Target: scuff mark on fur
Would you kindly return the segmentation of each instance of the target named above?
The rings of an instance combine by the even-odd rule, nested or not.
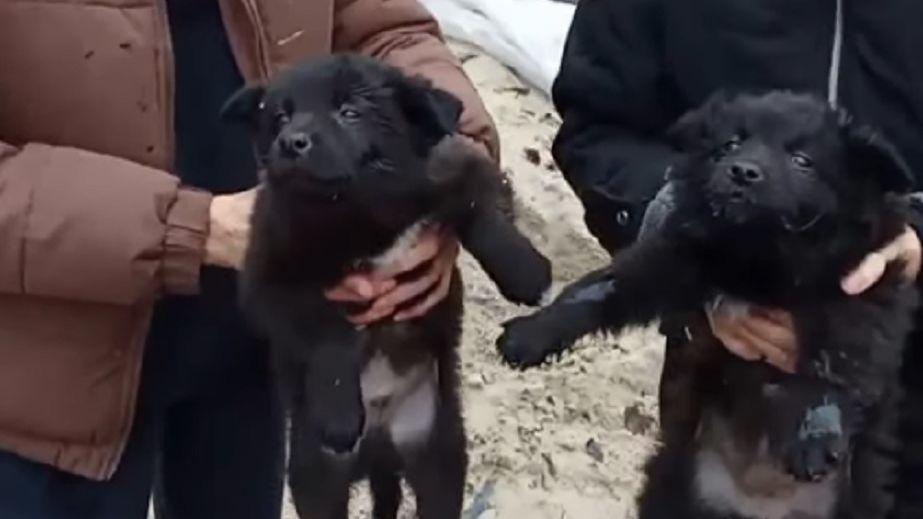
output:
[[[807,411],[798,433],[799,439],[803,440],[825,435],[842,435],[842,413],[838,405],[825,399],[824,404],[816,407],[810,408]]]

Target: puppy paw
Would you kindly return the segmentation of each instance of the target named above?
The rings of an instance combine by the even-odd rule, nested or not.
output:
[[[497,283],[501,293],[509,302],[531,306],[537,306],[542,303],[545,295],[549,290],[551,283],[551,262],[543,256],[537,254],[528,261],[516,262],[511,270],[505,275],[502,283]]]
[[[347,454],[354,451],[363,433],[365,419],[364,412],[342,412],[325,417],[317,417],[319,438],[322,446],[337,454]]]
[[[837,471],[847,456],[847,443],[839,434],[824,434],[823,435],[811,436],[795,441],[790,450],[788,458],[788,471],[796,480],[804,482],[818,482]]]
[[[523,369],[535,366],[540,364],[553,354],[559,352],[563,349],[563,344],[555,339],[553,334],[548,333],[540,326],[536,325],[533,317],[519,317],[504,324],[504,331],[496,343],[502,358],[512,367]]]

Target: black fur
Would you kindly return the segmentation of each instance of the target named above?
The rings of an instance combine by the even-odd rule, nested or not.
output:
[[[290,481],[297,510],[302,518],[345,518],[349,486],[355,480],[369,475],[375,500],[375,518],[394,518],[400,501],[400,476],[405,474],[416,493],[420,518],[433,519],[459,517],[467,460],[458,391],[457,355],[462,309],[462,284],[456,270],[448,298],[423,317],[406,323],[386,322],[358,330],[345,319],[347,309],[329,302],[322,293],[351,271],[368,267],[366,261],[388,250],[405,230],[425,218],[455,232],[463,245],[478,259],[506,297],[520,303],[537,304],[550,282],[550,265],[513,226],[510,187],[493,163],[455,132],[462,105],[456,98],[373,60],[349,55],[339,55],[300,66],[278,76],[267,87],[253,86],[243,89],[227,103],[224,116],[248,125],[253,131],[255,150],[265,170],[265,182],[257,198],[252,221],[252,238],[242,277],[242,305],[258,330],[269,337],[291,419]],[[382,354],[397,373],[435,363],[438,375],[436,420],[432,435],[420,445],[398,449],[386,428],[367,426],[359,375],[371,358]]]
[[[680,119],[669,135],[688,158],[671,172],[678,204],[660,232],[617,254],[611,267],[592,273],[568,288],[547,308],[508,323],[498,344],[503,357],[514,366],[529,367],[567,349],[578,337],[604,328],[612,332],[667,316],[700,315],[705,304],[720,294],[759,305],[787,309],[792,313],[801,351],[796,375],[788,376],[761,363],[745,363],[724,350],[709,333],[686,347],[685,391],[697,393],[697,429],[693,442],[664,436],[666,443],[648,465],[648,485],[640,501],[640,519],[745,519],[731,510],[718,510],[697,499],[694,478],[697,457],[711,451],[734,468],[738,484],[765,466],[783,477],[751,491],[780,491],[798,483],[817,484],[834,476],[839,480],[835,518],[882,518],[891,509],[900,359],[917,301],[916,289],[899,275],[900,265],[892,265],[882,280],[860,297],[847,297],[839,282],[868,253],[895,238],[905,228],[905,207],[897,195],[910,189],[911,178],[903,161],[884,139],[814,97],[777,92],[759,96],[716,96],[704,106]]]

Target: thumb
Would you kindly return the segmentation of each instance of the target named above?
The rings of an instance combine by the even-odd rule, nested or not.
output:
[[[345,278],[342,283],[342,287],[354,293],[365,300],[371,299],[375,295],[375,291],[371,281],[364,276],[356,275],[350,275]]]
[[[874,252],[866,256],[857,268],[846,277],[842,282],[842,288],[848,295],[856,295],[865,291],[880,279],[884,273],[889,259],[885,255],[887,248],[880,252]]]

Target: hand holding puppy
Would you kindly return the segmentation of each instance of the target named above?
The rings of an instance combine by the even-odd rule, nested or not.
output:
[[[232,194],[215,196],[210,207],[210,215],[209,234],[206,240],[204,264],[208,265],[227,268],[241,269],[249,240],[251,215],[258,188],[248,190]]]
[[[350,322],[361,327],[392,316],[397,320],[408,320],[422,315],[445,298],[449,291],[452,273],[459,251],[458,241],[453,235],[435,227],[429,227],[423,231],[405,252],[389,264],[369,273],[357,273],[349,275],[337,286],[327,291],[325,296],[332,301],[344,303],[365,303],[371,305],[361,313],[350,316]],[[416,298],[422,298],[419,302],[394,314],[396,309]],[[398,281],[398,277],[413,272],[418,273],[409,279]]]
[[[798,347],[791,316],[787,311],[752,307],[747,307],[745,311],[740,311],[741,306],[719,301],[707,311],[713,334],[731,351],[746,360],[763,360],[786,372],[794,372],[798,351]],[[920,271],[921,261],[921,242],[915,231],[908,226],[900,236],[880,249],[867,255],[857,268],[842,280],[842,288],[848,295],[858,295],[869,289],[882,277],[888,264],[895,261],[902,261],[905,265],[904,272],[908,279],[915,279]]]

